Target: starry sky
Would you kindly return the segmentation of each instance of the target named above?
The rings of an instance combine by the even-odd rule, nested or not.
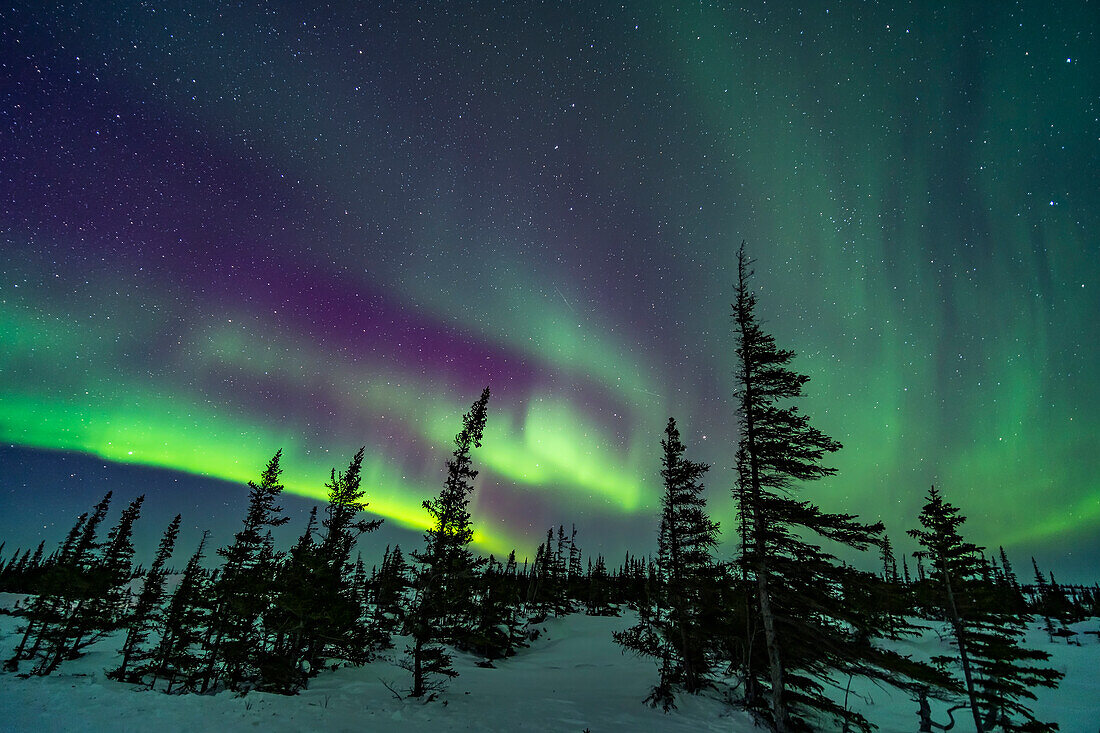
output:
[[[296,517],[324,493],[323,482],[361,446],[370,507],[389,520],[374,542],[415,543],[463,412],[487,384],[493,391],[473,512],[483,550],[532,552],[550,524],[576,522],[586,552],[650,552],[655,542],[660,432],[675,415],[691,458],[707,461],[711,514],[733,529],[734,343],[729,316],[738,244],[748,241],[762,319],[810,378],[802,408],[845,447],[832,461],[840,472],[806,493],[824,508],[883,520],[902,551],[930,483],[963,509],[972,541],[1006,548],[1021,568],[1032,554],[1068,579],[1095,580],[1100,548],[1100,68],[1094,3],[950,3],[485,3],[150,2],[15,3],[0,16],[0,536],[15,544],[60,541],[71,520],[111,487],[121,499],[148,493],[142,541],[150,547],[172,514],[183,511],[188,542],[207,526],[224,540],[240,521],[247,481],[282,447],[289,509]]]

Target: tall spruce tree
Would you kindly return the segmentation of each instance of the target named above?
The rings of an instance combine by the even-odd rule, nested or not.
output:
[[[1035,582],[1034,587],[1035,591],[1034,604],[1037,613],[1042,616],[1044,623],[1044,629],[1048,635],[1050,642],[1054,640],[1055,628],[1052,618],[1052,602],[1050,589],[1044,576],[1038,567],[1036,561],[1033,556],[1031,560],[1033,567]]]
[[[212,606],[209,621],[205,667],[202,689],[206,691],[220,682],[234,690],[245,689],[256,680],[258,657],[262,650],[261,619],[271,601],[278,558],[274,548],[270,530],[289,521],[276,502],[284,487],[280,482],[282,450],[270,459],[261,475],[259,483],[249,481],[249,506],[241,530],[236,533],[232,544],[217,551],[225,561],[211,591]]]
[[[528,601],[534,610],[533,620],[541,621],[545,619],[553,609],[557,608],[560,591],[560,585],[554,555],[554,532],[551,526],[547,531],[547,540],[537,548],[529,586]]]
[[[814,719],[823,715],[868,731],[871,726],[863,716],[836,703],[825,694],[824,684],[839,675],[893,676],[889,669],[902,660],[873,647],[867,640],[881,633],[866,609],[847,604],[838,589],[875,582],[872,577],[845,566],[815,543],[815,536],[860,551],[879,544],[883,525],[860,523],[854,515],[825,513],[814,504],[794,498],[806,482],[833,475],[836,471],[821,462],[842,446],[814,427],[792,402],[802,396],[802,388],[809,378],[788,368],[795,352],[778,348],[773,337],[762,330],[756,314],[756,298],[749,288],[750,270],[743,243],[738,256],[738,280],[732,314],[737,341],[736,392],[740,433],[735,493],[747,532],[740,559],[743,575],[756,587],[756,606],[749,611],[759,615],[767,654],[767,676],[755,668],[750,671],[766,691],[770,724],[781,733],[821,725]]]
[[[159,628],[163,618],[163,605],[165,598],[165,583],[167,576],[167,564],[173,552],[181,522],[181,515],[177,514],[169,525],[160,541],[154,560],[146,574],[132,612],[127,621],[127,634],[119,653],[121,657],[120,665],[107,674],[112,678],[124,681],[137,682],[141,675],[133,671],[135,666],[140,670],[152,657],[152,650],[146,647],[150,635]]]
[[[556,546],[554,553],[554,573],[557,580],[557,591],[554,610],[556,616],[567,615],[572,612],[572,605],[569,598],[569,578],[567,537],[563,524],[559,524]]]
[[[308,662],[311,669],[317,669],[324,658],[337,658],[359,664],[368,660],[374,651],[366,646],[373,635],[359,625],[359,618],[362,612],[362,600],[357,598],[353,580],[355,567],[351,560],[351,553],[360,536],[375,530],[382,524],[383,519],[366,519],[360,516],[366,509],[365,490],[361,488],[361,469],[365,446],[353,456],[346,471],[337,473],[334,468],[327,487],[329,491],[325,518],[322,522],[325,533],[320,549],[323,560],[323,574],[316,584],[319,592],[323,597],[326,615],[316,637],[310,641]]]
[[[584,581],[584,572],[582,564],[582,552],[576,540],[577,534],[576,524],[572,524],[568,555],[568,584],[567,595],[571,600],[570,606],[573,607],[572,600],[585,601],[585,596],[583,587]]]
[[[715,575],[711,553],[716,545],[719,528],[707,515],[701,479],[710,466],[684,459],[685,448],[673,418],[669,418],[661,445],[663,449],[661,475],[663,479],[662,514],[658,535],[657,584],[639,624],[623,632],[615,632],[615,639],[620,645],[644,655],[655,657],[660,663],[660,680],[646,701],[667,711],[674,707],[674,688],[681,686],[688,693],[695,694],[703,687],[705,675],[709,668],[706,610],[710,604]]]
[[[261,690],[292,694],[303,688],[311,671],[303,663],[308,654],[310,640],[314,638],[324,615],[323,602],[316,585],[316,577],[323,573],[323,561],[318,544],[315,540],[317,507],[313,506],[310,511],[305,529],[277,571],[273,591],[273,603],[263,615],[264,632],[270,646],[260,651],[257,663]]]
[[[966,518],[932,486],[919,518],[921,528],[908,531],[923,547],[917,556],[927,561],[931,600],[951,626],[953,644],[958,656],[940,656],[939,663],[957,663],[962,671],[964,686],[977,733],[986,733],[999,727],[1006,731],[1055,731],[1058,725],[1037,721],[1024,701],[1036,699],[1032,687],[1056,687],[1063,674],[1037,665],[1050,658],[1048,654],[1020,646],[1027,618],[1006,607],[994,584],[986,573],[983,549],[965,540],[959,530]]]
[[[475,593],[478,571],[485,562],[469,549],[473,534],[469,504],[478,472],[472,468],[471,450],[480,447],[486,420],[490,391],[487,386],[463,418],[463,427],[455,439],[455,450],[446,465],[447,473],[443,489],[435,499],[422,503],[429,516],[430,527],[425,534],[425,549],[411,553],[418,566],[416,573],[416,596],[406,625],[414,641],[407,651],[406,665],[413,674],[412,697],[422,697],[432,689],[432,680],[455,675],[449,656],[440,644],[449,643],[461,646],[467,641],[477,623],[477,607]]]
[[[201,565],[209,532],[203,534],[198,547],[188,562],[166,610],[161,637],[150,662],[138,671],[143,676],[150,674],[149,688],[154,688],[160,679],[166,682],[165,693],[198,691],[204,669],[204,659],[201,644],[205,637],[204,629],[209,619],[209,577]]]

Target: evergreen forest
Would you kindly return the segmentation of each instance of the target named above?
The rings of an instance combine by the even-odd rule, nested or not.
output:
[[[136,559],[132,533],[144,500],[138,496],[114,518],[111,493],[76,519],[58,546],[0,550],[0,592],[23,594],[16,645],[2,651],[6,679],[51,675],[110,633],[124,638],[109,678],[169,695],[246,694],[254,690],[294,695],[327,671],[393,654],[402,676],[393,694],[435,705],[455,675],[454,655],[471,654],[489,669],[528,649],[546,618],[578,614],[613,617],[630,611],[638,621],[613,637],[623,651],[653,660],[652,692],[636,702],[674,714],[684,697],[714,691],[776,733],[819,730],[872,731],[876,723],[827,694],[827,687],[861,676],[906,690],[914,703],[913,730],[1054,731],[1059,726],[1036,718],[1030,705],[1040,688],[1056,687],[1061,677],[1044,650],[1023,644],[1025,624],[1041,621],[1051,644],[1081,644],[1070,624],[1100,615],[1100,587],[1067,585],[1029,558],[1022,574],[1003,549],[980,547],[967,539],[966,517],[952,499],[952,486],[930,487],[919,516],[891,518],[891,527],[854,516],[832,497],[815,494],[814,481],[834,474],[829,458],[842,447],[798,408],[809,378],[794,369],[795,353],[778,345],[759,320],[750,264],[742,245],[731,312],[731,345],[737,364],[730,388],[738,430],[729,440],[737,478],[722,506],[709,506],[704,496],[709,466],[692,460],[673,416],[652,440],[654,469],[662,488],[651,548],[614,558],[584,552],[584,540],[598,535],[600,527],[552,526],[532,557],[514,550],[505,557],[484,556],[476,550],[471,505],[485,425],[493,418],[488,386],[461,417],[437,496],[423,498],[427,529],[417,547],[367,547],[382,520],[369,515],[370,487],[363,484],[361,450],[326,478],[327,501],[313,509],[291,546],[278,546],[272,531],[292,521],[280,504],[283,455],[276,451],[247,486],[248,506],[235,535],[219,547],[206,535],[196,547],[179,547],[180,515],[166,527],[154,557]],[[916,635],[930,623],[947,630],[949,653],[924,662],[891,650],[886,641]],[[888,532],[914,539],[920,550],[909,556],[896,554]],[[947,701],[952,720],[935,720],[928,700]],[[719,538],[732,539],[734,554],[719,553]]]

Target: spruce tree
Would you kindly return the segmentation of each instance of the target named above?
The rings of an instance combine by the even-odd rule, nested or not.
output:
[[[315,540],[317,507],[312,507],[304,531],[278,570],[273,589],[274,601],[263,617],[265,635],[270,641],[270,646],[259,651],[257,665],[262,689],[291,695],[306,686],[307,678],[313,671],[306,662],[310,652],[310,645],[324,622],[326,595],[319,591],[318,578],[325,574],[325,564],[319,545]]]
[[[346,660],[353,664],[358,665],[371,661],[376,653],[393,647],[391,636],[394,628],[381,618],[371,600],[371,585],[361,553],[357,553],[350,588],[348,594],[355,609],[356,619],[350,630],[346,645],[349,650]]]
[[[411,553],[418,564],[416,575],[416,594],[407,624],[414,641],[407,649],[406,667],[413,673],[412,697],[421,697],[428,693],[439,677],[450,677],[456,674],[441,643],[464,644],[476,623],[475,591],[478,570],[485,562],[469,549],[474,534],[468,506],[478,472],[472,468],[471,450],[480,447],[487,416],[487,405],[490,392],[487,386],[463,418],[463,427],[455,439],[456,447],[446,465],[447,474],[444,486],[437,498],[422,503],[428,513],[430,525],[425,534],[425,549]]]
[[[998,584],[1000,589],[1001,601],[1007,609],[1011,609],[1014,614],[1021,615],[1027,614],[1027,604],[1018,579],[1003,547],[998,547],[998,555],[1001,562],[999,580]]]
[[[0,592],[9,592],[36,595],[40,593],[39,584],[50,563],[50,558],[44,559],[45,540],[42,540],[32,554],[29,549],[22,552],[17,547],[12,557],[6,564],[0,559]],[[5,543],[0,543],[1,552]]]
[[[358,664],[368,660],[372,652],[368,640],[373,634],[358,625],[363,603],[356,596],[353,581],[354,566],[351,562],[351,552],[360,536],[375,530],[383,523],[381,519],[368,520],[359,516],[369,505],[364,499],[366,491],[361,488],[361,467],[365,448],[361,448],[352,458],[346,471],[338,473],[333,469],[327,488],[329,492],[325,519],[321,522],[326,531],[319,550],[323,561],[314,584],[325,612],[321,625],[309,641],[306,663],[315,671],[326,658],[339,658]]]
[[[883,566],[883,570],[881,582],[875,584],[880,609],[888,634],[892,638],[898,638],[898,627],[904,625],[903,617],[909,610],[905,590],[902,585],[893,551],[893,547],[888,535],[883,534],[880,550],[880,558]]]
[[[569,560],[568,571],[568,584],[567,595],[570,600],[571,610],[573,600],[583,600],[581,585],[584,579],[584,574],[582,564],[582,552],[576,541],[577,533],[576,525],[573,523],[571,531],[568,556]]]
[[[382,519],[367,520],[360,517],[361,513],[365,512],[369,504],[364,500],[365,490],[361,488],[361,468],[365,450],[364,446],[353,456],[346,471],[338,473],[333,469],[327,487],[329,491],[327,504],[325,510],[327,517],[321,522],[326,531],[321,549],[327,560],[342,571],[350,561],[351,552],[360,535],[376,530],[382,523]]]
[[[4,561],[2,553],[7,541],[0,543],[0,592],[10,592],[9,589],[13,587],[11,572],[19,555],[19,548],[16,549],[11,560],[7,562]]]
[[[523,595],[523,589],[527,579],[520,577],[514,548],[509,554],[503,570],[503,577],[501,581],[501,593],[506,610],[506,616],[503,622],[504,632],[507,639],[507,645],[504,651],[503,656],[510,656],[515,653],[516,648],[527,646],[524,628],[526,621],[526,616],[520,612]]]
[[[36,548],[32,556],[29,561],[29,566],[31,569],[39,567],[41,565],[44,551],[44,546],[45,542],[43,539]]]
[[[64,593],[75,572],[77,549],[90,514],[86,512],[80,515],[63,542],[48,570],[42,578],[36,595],[29,605],[26,626],[22,629],[23,635],[12,656],[4,664],[5,671],[16,671],[21,660],[33,657],[33,652],[27,650],[27,645],[49,624],[60,621],[60,609],[65,600]],[[105,514],[110,494],[101,503]]]
[[[532,571],[531,585],[529,587],[529,602],[534,608],[533,620],[538,621],[544,620],[552,610],[557,610],[560,593],[560,585],[554,553],[554,531],[551,526],[547,531],[546,542],[537,548],[535,561]]]
[[[52,657],[48,655],[41,668],[45,674],[54,669],[64,660],[74,658],[85,648],[116,628],[129,610],[130,597],[129,584],[132,578],[132,562],[134,551],[132,539],[133,525],[138,518],[144,499],[143,495],[133,500],[122,513],[117,525],[109,532],[98,559],[85,577],[85,583],[80,592],[81,597],[71,608]]]
[[[816,536],[858,551],[880,544],[882,524],[863,524],[854,515],[825,513],[813,503],[796,499],[806,482],[833,475],[836,471],[821,462],[842,446],[815,428],[792,402],[801,396],[807,377],[788,368],[795,353],[777,347],[774,338],[762,330],[756,314],[756,299],[749,287],[750,271],[743,244],[738,255],[738,279],[733,314],[737,343],[736,375],[740,439],[736,462],[737,482],[735,492],[748,529],[740,559],[743,574],[756,587],[754,613],[759,615],[767,657],[767,676],[753,668],[752,673],[766,690],[771,725],[780,733],[816,725],[813,718],[824,715],[869,731],[870,725],[863,716],[832,701],[824,692],[824,684],[840,675],[893,676],[889,668],[901,661],[867,643],[881,632],[865,609],[848,606],[837,589],[875,582],[873,577],[843,566],[815,542]]]
[[[518,603],[513,580],[509,577],[507,568],[490,555],[484,571],[480,576],[475,624],[465,646],[472,652],[486,658],[482,666],[491,666],[492,660],[510,656],[515,653],[515,640],[512,634],[515,608]]]
[[[39,617],[33,645],[22,654],[22,658],[33,659],[42,654],[31,673],[48,674],[60,663],[70,639],[74,609],[87,599],[93,583],[93,573],[99,561],[98,529],[108,511],[112,492],[108,492],[80,527],[75,541],[58,564],[48,583],[41,608],[32,608],[32,618]],[[24,649],[26,635],[19,649]],[[60,649],[62,657],[57,656]],[[17,652],[16,659],[21,655]]]
[[[140,670],[152,657],[152,650],[146,647],[150,635],[159,628],[163,619],[163,605],[165,598],[165,583],[167,576],[167,564],[172,554],[181,523],[181,515],[177,514],[169,525],[160,541],[154,560],[146,575],[132,613],[129,618],[126,638],[120,650],[121,664],[107,675],[113,678],[124,681],[135,682],[140,680],[140,672],[134,672],[134,666]]]
[[[612,580],[608,573],[603,555],[599,553],[588,574],[588,595],[586,603],[586,614],[596,616],[618,616],[618,609],[611,603],[612,589]]]
[[[554,554],[554,575],[556,579],[556,594],[554,600],[554,610],[555,616],[567,615],[573,611],[569,597],[569,575],[567,538],[564,525],[560,524],[558,529],[556,547]]]
[[[187,563],[178,586],[172,596],[165,613],[162,635],[147,667],[143,667],[139,672],[143,677],[146,673],[151,675],[149,686],[154,688],[160,679],[166,682],[165,693],[198,691],[204,670],[204,656],[201,644],[205,637],[205,628],[209,619],[209,579],[201,564],[209,532],[204,532],[198,547]]]
[[[249,507],[241,530],[236,533],[232,544],[217,551],[225,562],[212,589],[212,606],[208,631],[206,660],[202,688],[204,692],[222,681],[229,689],[242,690],[254,681],[258,672],[256,665],[262,642],[260,620],[270,604],[278,558],[274,550],[270,530],[289,521],[276,502],[284,487],[279,483],[281,450],[270,460],[261,475],[259,483],[249,481]]]
[[[1010,731],[1054,731],[1058,725],[1037,721],[1024,701],[1036,699],[1032,687],[1056,687],[1062,674],[1036,665],[1050,658],[1048,654],[1020,646],[1027,618],[1002,605],[995,588],[984,572],[985,564],[981,548],[965,540],[959,530],[966,518],[932,486],[919,518],[921,528],[908,531],[923,547],[917,556],[929,562],[928,576],[931,598],[950,625],[957,656],[943,656],[936,660],[943,664],[956,662],[961,669],[967,697],[977,733],[985,733],[998,727]]]
[[[685,449],[674,419],[670,418],[662,442],[663,454],[661,474],[664,481],[663,508],[658,535],[657,584],[638,625],[614,636],[619,644],[638,653],[657,658],[660,664],[660,681],[646,701],[667,711],[674,707],[674,688],[680,686],[691,695],[700,691],[709,667],[705,616],[715,575],[711,553],[717,543],[718,525],[707,516],[701,479],[710,466],[684,459]]]
[[[391,551],[388,546],[384,554],[381,568],[373,580],[373,602],[374,624],[388,636],[399,629],[404,622],[404,603],[406,591],[410,586],[409,567],[398,544]]]

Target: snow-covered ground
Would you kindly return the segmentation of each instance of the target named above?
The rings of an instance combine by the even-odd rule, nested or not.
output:
[[[630,626],[634,617],[604,618],[578,614],[540,624],[544,630],[528,649],[490,669],[476,667],[476,658],[458,654],[454,664],[460,674],[433,703],[397,699],[388,688],[407,689],[410,675],[387,658],[363,667],[321,673],[300,696],[288,697],[264,693],[170,696],[107,680],[103,671],[113,664],[118,639],[103,640],[83,658],[66,664],[50,677],[23,679],[0,673],[0,731],[156,731],[358,731],[573,731],[714,731],[748,733],[755,730],[749,716],[722,703],[718,696],[678,697],[679,709],[668,714],[641,704],[657,677],[651,661],[621,654],[610,633]],[[1067,733],[1096,733],[1100,724],[1100,642],[1089,634],[1080,647],[1049,643],[1039,630],[1028,641],[1054,654],[1053,665],[1067,674],[1059,690],[1042,692],[1034,708],[1041,720],[1056,720]],[[855,681],[849,701],[886,733],[900,733],[917,730],[916,705],[904,693]],[[0,614],[0,657],[10,654],[19,618]],[[937,653],[943,647],[933,633],[909,647],[918,655]],[[1079,625],[1078,630],[1100,628],[1096,620]],[[961,719],[954,730],[968,731],[967,720]],[[13,597],[0,594],[0,605],[10,605]],[[403,646],[399,640],[392,654],[399,657]]]
[[[1050,642],[1047,635],[1037,623],[1030,626],[1025,645],[1052,654],[1046,665],[1065,674],[1058,688],[1053,690],[1041,688],[1035,690],[1038,699],[1029,705],[1038,720],[1059,723],[1062,733],[1096,733],[1100,728],[1100,637],[1082,632],[1100,630],[1100,619],[1093,619],[1069,627],[1077,633],[1081,646],[1068,645],[1063,641]],[[852,691],[865,699],[850,699],[851,707],[860,711],[884,733],[907,733],[917,730],[917,705],[904,692],[891,687],[883,688],[858,679],[852,682]],[[895,648],[925,662],[932,656],[953,653],[934,631],[926,631],[921,638],[898,643]],[[955,712],[956,725],[951,730],[963,733],[975,730],[967,709]],[[948,717],[942,712],[947,705],[930,700],[933,721],[942,724],[948,723]]]

